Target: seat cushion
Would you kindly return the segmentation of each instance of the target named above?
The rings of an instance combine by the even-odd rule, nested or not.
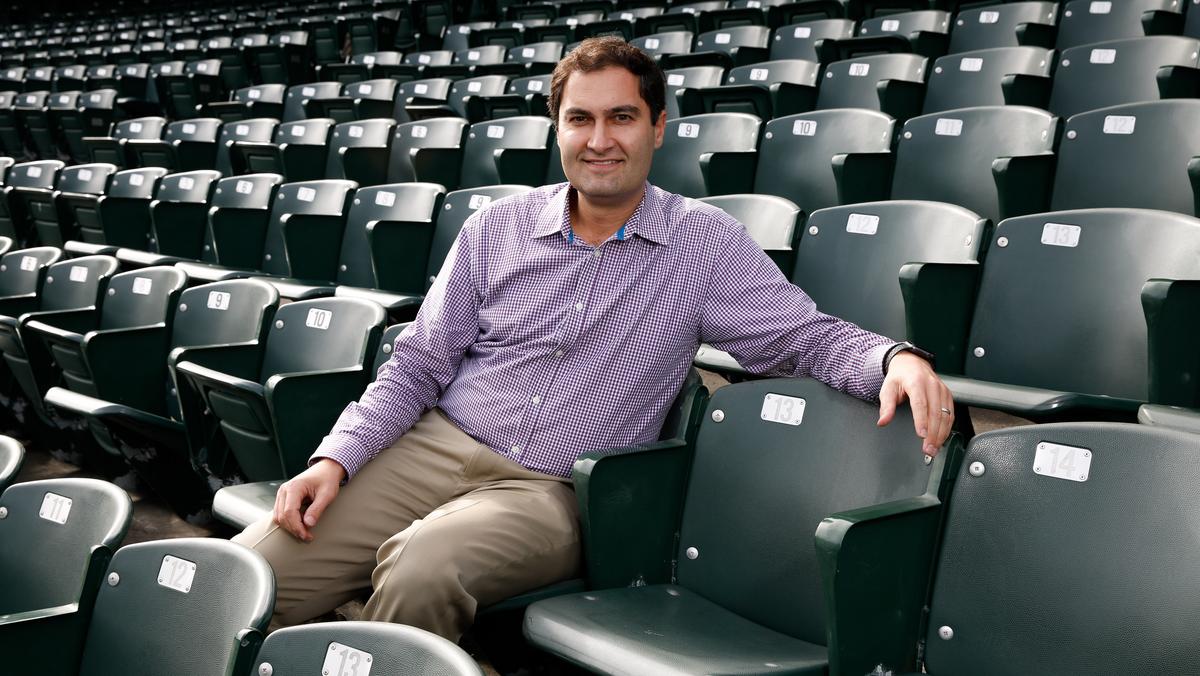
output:
[[[282,481],[263,481],[224,487],[216,492],[213,503],[213,514],[220,520],[234,527],[243,529],[256,521],[271,515],[277,490]]]
[[[614,589],[561,596],[531,604],[525,616],[525,634],[534,644],[586,668],[603,673],[638,674],[826,674],[827,648],[780,634],[742,618],[678,585],[656,585],[646,587]]]

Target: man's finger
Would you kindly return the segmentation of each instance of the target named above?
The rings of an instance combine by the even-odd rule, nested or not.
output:
[[[911,403],[910,407],[914,418],[914,426],[917,436],[923,439],[927,438],[929,429],[929,416],[927,398],[923,390],[910,384],[906,385],[908,397]]]
[[[286,501],[286,497],[289,487],[288,483],[284,483],[278,489],[273,507],[272,519],[277,524],[282,525],[283,517],[284,505]]]
[[[299,486],[294,486],[289,492],[285,504],[283,518],[280,525],[300,539],[307,541],[311,537],[302,522],[300,509],[306,492]]]
[[[943,437],[946,420],[950,416],[942,410],[942,401],[936,379],[931,378],[922,382],[925,389],[925,396],[928,403],[927,413],[928,429],[923,448],[926,454],[932,456],[936,454],[941,445],[939,439]]]
[[[336,489],[331,489],[323,487],[317,490],[316,494],[304,513],[303,521],[306,526],[310,528],[315,526],[326,508],[332,501],[336,494]]]

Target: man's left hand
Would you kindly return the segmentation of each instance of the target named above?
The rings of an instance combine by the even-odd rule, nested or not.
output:
[[[892,358],[880,392],[880,414],[878,425],[883,427],[892,421],[897,406],[906,400],[910,401],[917,436],[923,439],[923,452],[930,457],[935,456],[950,434],[954,419],[954,405],[951,393],[926,360],[909,352],[901,352]]]

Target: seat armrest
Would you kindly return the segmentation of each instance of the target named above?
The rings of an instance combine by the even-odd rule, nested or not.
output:
[[[921,496],[831,515],[820,523],[815,534],[817,556],[826,608],[830,674],[868,674],[881,664],[889,674],[915,671],[925,601],[930,583],[941,512],[941,502],[933,496]]]
[[[211,389],[219,389],[256,396],[261,396],[264,388],[257,382],[218,371],[187,361],[180,361],[175,364],[175,370],[177,381],[181,377],[193,383],[198,390]]]
[[[416,181],[437,183],[442,185],[449,191],[458,189],[460,181],[462,158],[462,148],[413,148],[409,150]]]
[[[1048,211],[1056,167],[1057,157],[1052,152],[1035,155],[996,158],[992,163],[993,180],[997,188],[1000,219]]]
[[[1141,22],[1146,36],[1157,35],[1181,35],[1184,25],[1184,18],[1183,13],[1163,10],[1153,10],[1142,13]]]
[[[499,179],[499,184],[529,185],[533,186],[540,185],[544,182],[549,158],[549,151],[545,148],[508,148],[493,150],[493,156]]]
[[[707,195],[712,196],[730,194],[752,193],[757,160],[757,151],[739,151],[737,152],[722,152],[702,153],[699,158],[699,164]]]
[[[1005,105],[1019,105],[1045,109],[1048,103],[1052,86],[1052,79],[1047,76],[1019,73],[1004,75],[1001,82],[1001,87]]]
[[[293,476],[306,469],[309,457],[329,431],[347,405],[361,396],[367,385],[370,370],[359,365],[332,370],[297,373],[276,374],[269,378],[264,389],[266,401],[275,425],[275,435],[281,454],[281,460],[286,476]]]
[[[747,373],[743,367],[728,353],[712,347],[703,343],[698,349],[693,363],[696,367],[719,373],[725,376],[745,377]]]
[[[290,213],[283,216],[280,220],[287,258],[289,275],[296,278],[331,281],[335,279],[344,225],[344,217]]]
[[[901,125],[910,118],[920,115],[926,90],[926,83],[895,79],[879,81],[876,86],[881,111],[891,116]]]
[[[907,263],[900,268],[899,283],[905,306],[907,339],[936,355],[937,369],[942,374],[959,374],[963,372],[967,340],[973,316],[976,294],[982,270],[978,263]]]
[[[1155,77],[1161,99],[1184,98],[1194,98],[1200,95],[1200,70],[1194,67],[1178,65],[1162,66],[1157,71]]]
[[[161,405],[167,353],[171,333],[164,322],[150,326],[92,331],[83,336],[82,351],[97,391],[105,399],[144,410],[155,410]],[[129,359],[129,355],[137,355],[137,359]]]
[[[1016,26],[1015,32],[1017,41],[1020,46],[1034,46],[1049,49],[1055,49],[1057,37],[1057,26],[1043,23],[1021,23]]]
[[[572,473],[580,508],[581,534],[589,587],[597,589],[670,582],[673,576],[673,564],[687,475],[693,450],[692,445],[679,438],[645,445],[585,453],[575,462]]]
[[[894,153],[889,152],[859,153],[837,154],[832,157],[832,168],[837,188],[839,204],[853,204],[863,202],[886,200],[890,195],[895,159]]]
[[[1134,422],[1139,406],[1146,402],[1105,396],[1050,390],[977,380],[960,376],[943,375],[942,379],[952,393],[956,403],[1004,412],[1038,422],[1090,420],[1100,420]]]
[[[1149,374],[1149,400],[1154,403],[1195,408],[1200,405],[1200,351],[1197,347],[1197,337],[1200,333],[1200,280],[1150,279],[1144,285],[1141,292],[1142,305],[1147,325]]]
[[[1183,430],[1194,433],[1200,434],[1200,410],[1152,404],[1147,404],[1140,407],[1138,411],[1138,422],[1142,424],[1160,426]]]
[[[93,329],[99,314],[93,310],[70,310],[65,311],[34,312],[22,316],[18,321],[19,330],[23,332],[28,329],[62,339],[81,341],[84,334]]]
[[[167,357],[168,367],[173,371],[176,365],[185,361],[193,364],[248,380],[254,379],[259,371],[263,357],[264,345],[260,340],[240,343],[191,347],[177,347],[171,350]]]

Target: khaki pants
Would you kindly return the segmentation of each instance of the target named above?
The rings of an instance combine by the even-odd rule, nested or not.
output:
[[[528,470],[475,441],[436,409],[424,415],[407,434],[365,466],[341,491],[312,530],[313,542],[303,543],[268,519],[253,524],[233,539],[260,552],[272,564],[278,586],[273,626],[295,625],[327,612],[358,596],[367,587],[373,588],[362,619],[396,622],[417,626],[456,641],[472,623],[476,610],[514,595],[578,575],[580,563],[577,500],[570,481]]]

